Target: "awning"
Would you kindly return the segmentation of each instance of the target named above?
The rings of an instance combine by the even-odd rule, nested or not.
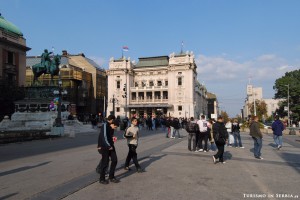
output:
[[[131,108],[144,108],[142,107],[148,108],[152,107],[159,108],[172,108],[173,106],[174,105],[166,104],[131,104],[126,107]]]

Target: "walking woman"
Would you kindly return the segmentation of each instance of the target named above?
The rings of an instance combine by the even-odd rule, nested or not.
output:
[[[213,162],[216,163],[216,159],[219,159],[219,162],[224,163],[222,164],[226,163],[223,158],[224,151],[224,147],[225,145],[228,141],[228,133],[226,128],[223,122],[223,118],[220,116],[219,116],[216,123],[213,126],[213,134],[214,138],[218,151],[213,157]]]

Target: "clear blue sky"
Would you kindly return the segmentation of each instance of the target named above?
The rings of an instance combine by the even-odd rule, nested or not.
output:
[[[200,82],[205,84],[208,90],[216,94],[218,98],[222,109],[227,111],[231,117],[240,112],[246,96],[246,86],[250,76],[252,85],[263,88],[263,98],[272,98],[274,94],[273,86],[276,79],[283,76],[285,72],[300,68],[300,0],[215,0],[191,0],[187,1],[177,0],[122,0],[118,1],[110,0],[62,0],[43,1],[33,0],[0,0],[0,14],[20,28],[27,40],[27,44],[31,49],[27,55],[40,55],[45,48],[55,48],[55,54],[65,50],[72,54],[77,54],[81,52],[98,63],[104,68],[108,68],[109,57],[121,58],[121,46],[126,45],[130,49],[125,56],[137,61],[139,57],[167,55],[171,53],[180,51],[181,41],[184,41],[184,51],[193,51],[198,67],[198,78]]]

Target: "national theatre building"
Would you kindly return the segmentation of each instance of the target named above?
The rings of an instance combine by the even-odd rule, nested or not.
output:
[[[109,68],[107,72],[108,84],[108,101],[107,114],[113,113],[117,116],[122,117],[164,115],[174,117],[194,117],[199,118],[199,114],[207,115],[207,102],[206,95],[207,91],[205,87],[197,81],[197,66],[195,62],[193,52],[187,52],[178,54],[173,53],[168,56],[146,57],[139,58],[138,64],[131,62],[130,58],[110,59]]]

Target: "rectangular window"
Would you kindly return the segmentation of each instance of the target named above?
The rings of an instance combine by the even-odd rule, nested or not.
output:
[[[182,106],[178,106],[178,111],[182,111]]]
[[[120,89],[120,81],[117,81],[117,89]]]
[[[149,86],[154,86],[154,82],[153,81],[149,81]]]
[[[178,86],[181,86],[182,84],[182,77],[178,77]]]
[[[14,53],[9,51],[7,53],[7,63],[13,65],[15,64],[14,59]]]
[[[120,112],[120,107],[116,107],[116,112]]]
[[[162,86],[162,81],[157,81],[157,86]]]
[[[138,82],[135,82],[135,87],[138,87]]]
[[[168,81],[165,81],[165,86],[168,86]]]

